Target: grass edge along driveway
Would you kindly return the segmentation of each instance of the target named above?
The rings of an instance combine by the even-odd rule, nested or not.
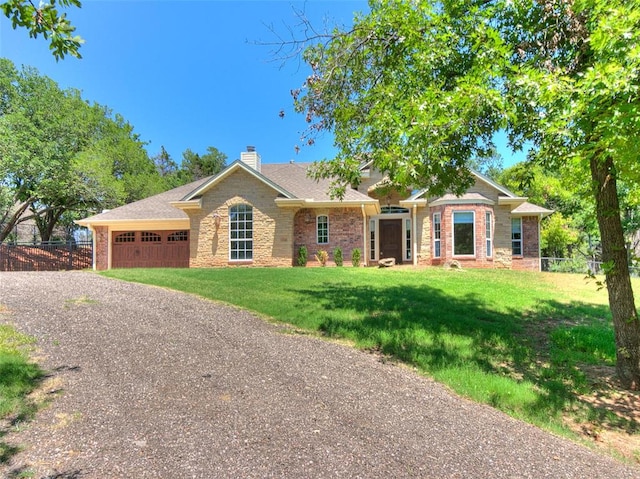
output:
[[[579,440],[581,431],[608,431],[639,440],[637,420],[583,399],[611,394],[601,382],[593,381],[588,372],[597,368],[611,369],[615,363],[615,344],[605,292],[579,275],[556,275],[502,270],[388,269],[358,268],[226,268],[222,269],[137,269],[104,271],[105,276],[169,288],[232,304],[305,331],[331,338],[349,341],[358,348],[379,353],[388,359],[402,362],[446,385],[458,394],[495,407],[512,416],[564,436]],[[633,461],[640,462],[640,448],[621,453]]]

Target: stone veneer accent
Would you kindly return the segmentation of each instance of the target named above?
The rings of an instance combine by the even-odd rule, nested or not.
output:
[[[268,266],[291,266],[293,262],[293,219],[295,210],[278,207],[274,200],[279,196],[275,190],[243,170],[238,170],[227,177],[210,190],[205,192],[202,197],[202,209],[198,211],[185,211],[189,217],[191,226],[190,247],[190,267],[236,266],[241,265]],[[238,204],[247,204],[253,206],[253,261],[229,261],[229,208]]]
[[[297,212],[294,219],[295,240],[294,245],[295,258],[301,245],[307,246],[309,263],[312,265],[316,263],[314,256],[319,250],[326,250],[329,254],[329,260],[333,263],[333,251],[337,246],[342,249],[344,264],[348,266],[351,262],[353,248],[360,248],[362,260],[365,254],[363,247],[363,223],[364,219],[360,208],[319,208],[315,209],[305,208]],[[329,227],[329,244],[317,244],[316,218],[320,215],[327,215]]]

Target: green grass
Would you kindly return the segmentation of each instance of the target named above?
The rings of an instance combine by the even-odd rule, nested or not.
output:
[[[35,411],[35,405],[28,399],[28,395],[39,383],[43,375],[42,370],[35,364],[29,361],[28,348],[34,341],[34,339],[20,333],[8,325],[0,324],[0,418],[9,420],[10,424],[16,424],[29,418]],[[11,457],[18,452],[18,448],[3,441],[2,438],[7,431],[0,429],[0,464],[8,462]]]
[[[225,269],[138,269],[105,271],[105,276],[166,287],[229,303],[254,311],[274,320],[329,337],[347,340],[359,348],[374,351],[413,366],[462,395],[500,409],[511,415],[557,432],[568,433],[562,416],[596,417],[590,406],[579,401],[579,395],[587,393],[594,387],[583,371],[583,365],[613,365],[615,358],[612,327],[606,299],[593,283],[587,284],[579,275],[566,276],[568,284],[552,284],[544,274],[499,270],[480,270],[336,268],[229,268]],[[625,430],[634,431],[636,424],[623,421]]]

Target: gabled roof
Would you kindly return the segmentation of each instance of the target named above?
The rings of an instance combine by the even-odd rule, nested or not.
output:
[[[449,193],[446,194],[429,203],[429,206],[436,206],[442,204],[467,204],[472,203],[476,204],[480,203],[483,204],[494,205],[496,202],[479,193],[475,192],[470,192],[459,196]]]
[[[554,211],[539,206],[528,202],[524,202],[515,208],[511,212],[512,214],[531,215],[542,215],[542,217],[547,216],[553,213]]]
[[[243,170],[260,181],[272,188],[281,195],[286,198],[292,198],[296,197],[261,173],[250,167],[238,159],[230,165],[218,174],[207,179],[199,186],[179,200],[182,201],[190,201],[195,199],[200,196],[213,187],[218,184],[231,174],[240,169]]]
[[[502,195],[510,198],[526,200],[526,198],[519,197],[515,194],[506,188],[500,185],[494,181],[482,174],[476,171],[471,169],[470,171],[473,176],[487,184],[496,190]],[[427,188],[416,191],[407,201],[416,200],[422,197],[424,195],[429,193]]]

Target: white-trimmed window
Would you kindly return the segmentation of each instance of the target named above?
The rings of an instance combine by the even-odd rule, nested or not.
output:
[[[329,241],[329,232],[328,215],[319,215],[316,220],[317,240],[317,244],[327,244]]]
[[[486,256],[491,258],[493,253],[492,242],[492,212],[485,212],[485,228],[486,234],[485,232],[486,240]]]
[[[475,256],[475,213],[472,211],[453,211],[453,252],[454,256]]]
[[[253,215],[251,205],[239,204],[229,207],[229,228],[230,242],[229,257],[230,261],[247,261],[253,259]]]
[[[512,218],[511,223],[512,252],[512,255],[517,256],[522,256],[522,218]]]
[[[375,260],[376,258],[376,220],[371,218],[370,223],[370,239],[369,237],[370,245],[370,260]]]
[[[441,213],[434,213],[433,218],[433,227],[434,249],[434,257],[437,258],[441,257]]]
[[[411,260],[412,258],[411,243],[412,240],[411,235],[411,219],[407,218],[405,220],[405,242],[406,248],[405,259],[407,260]]]

